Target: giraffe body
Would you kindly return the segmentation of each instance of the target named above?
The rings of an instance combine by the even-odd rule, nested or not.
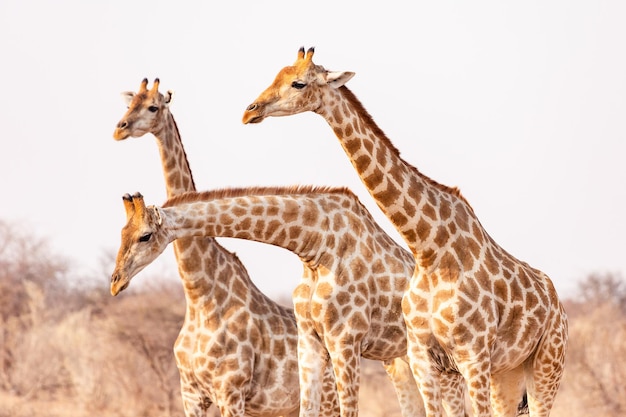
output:
[[[406,330],[401,310],[401,301],[414,267],[413,257],[384,232],[353,193],[343,188],[336,189],[307,187],[269,187],[219,190],[201,193],[186,193],[170,199],[161,207],[145,207],[141,195],[125,196],[126,205],[134,205],[134,210],[122,232],[122,243],[117,261],[115,285],[121,286],[139,270],[158,257],[168,244],[176,239],[198,236],[228,237],[252,240],[284,248],[296,254],[303,262],[305,274],[293,294],[299,334],[298,346],[301,394],[301,414],[316,416],[319,408],[323,365],[329,357],[333,367],[343,414],[356,415],[358,408],[358,392],[360,373],[360,356],[383,362],[398,394],[404,416],[419,415],[418,391],[406,358]],[[460,374],[451,371],[444,376],[446,407],[451,416],[464,416],[463,386]]]
[[[181,391],[186,417],[205,417],[210,404],[216,404],[222,417],[251,417],[295,416],[299,414],[299,386],[297,360],[297,328],[293,310],[277,304],[260,292],[249,278],[247,271],[236,255],[228,251],[211,238],[187,238],[178,240],[173,244],[186,301],[186,310],[184,322],[174,346],[174,353],[180,375]],[[157,78],[151,90],[147,90],[147,80],[143,81],[138,93],[128,92],[123,94],[127,100],[129,108],[114,132],[114,139],[119,140],[151,133],[156,137],[161,157],[168,197],[196,189],[178,129],[169,108],[172,93],[159,94]],[[337,416],[338,408],[332,371],[327,365],[324,375],[323,383],[328,396],[323,398],[322,415]],[[122,286],[112,283],[111,290],[114,296],[128,286],[128,281]]]
[[[258,123],[270,116],[284,116],[309,111],[319,114],[328,122],[368,191],[405,240],[416,261],[412,278],[402,303],[408,336],[408,355],[429,416],[441,416],[441,389],[437,376],[441,371],[441,360],[449,359],[464,377],[468,385],[474,416],[507,415],[515,415],[517,403],[525,387],[528,392],[529,411],[532,416],[548,416],[562,378],[567,339],[567,319],[551,280],[544,274],[506,252],[487,234],[470,206],[457,189],[438,184],[402,159],[398,151],[345,84],[355,73],[328,71],[312,62],[314,50],[301,48],[294,65],[283,68],[272,83],[244,113],[243,123]]]

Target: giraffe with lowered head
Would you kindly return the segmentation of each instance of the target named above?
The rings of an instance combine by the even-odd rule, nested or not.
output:
[[[301,187],[232,188],[199,193],[185,193],[169,199],[162,207],[146,206],[141,194],[125,195],[124,200],[129,216],[122,233],[122,240],[113,277],[114,286],[123,286],[141,269],[158,257],[168,244],[176,239],[198,236],[230,237],[256,241],[284,248],[297,255],[303,263],[305,271],[304,277],[293,293],[299,334],[298,346],[301,394],[301,415],[318,416],[323,365],[329,355],[334,369],[342,415],[358,416],[358,395],[361,357],[383,361],[399,397],[403,416],[421,415],[419,394],[406,357],[406,331],[401,311],[401,301],[415,263],[412,255],[386,234],[354,194],[345,188]],[[462,378],[457,372],[447,372],[442,376],[448,416],[464,416],[465,405]]]
[[[173,244],[186,301],[186,310],[184,322],[174,346],[174,353],[179,371],[183,404],[186,417],[205,417],[212,402],[218,407],[222,417],[252,417],[295,416],[299,415],[299,379],[297,361],[297,327],[293,310],[279,305],[263,294],[252,282],[246,269],[235,254],[228,251],[211,237],[177,239]],[[195,184],[177,126],[169,107],[172,97],[171,90],[164,95],[159,92],[159,79],[155,80],[151,89],[147,88],[148,80],[144,78],[137,93],[123,92],[129,108],[118,124],[113,135],[117,141],[150,133],[155,135],[161,158],[168,197],[195,190]],[[320,364],[324,391],[327,395],[323,399],[321,415],[329,417],[338,415],[338,406],[331,366]],[[111,284],[111,293],[116,295],[128,286],[129,281],[114,281]]]
[[[313,63],[314,48],[300,48],[294,64],[280,70],[273,82],[244,112],[243,123],[258,123],[270,116],[283,116],[312,111],[322,116],[331,127],[370,194],[407,243],[416,261],[415,269],[402,303],[408,336],[408,355],[423,398],[427,416],[441,416],[441,389],[437,375],[441,370],[440,361],[449,359],[467,381],[474,417],[491,416],[493,411],[498,415],[514,415],[517,403],[526,387],[530,416],[549,416],[562,377],[567,343],[567,318],[552,282],[545,274],[512,256],[496,243],[481,225],[473,209],[457,189],[439,184],[402,159],[400,153],[345,84],[353,77],[354,72],[330,71]]]

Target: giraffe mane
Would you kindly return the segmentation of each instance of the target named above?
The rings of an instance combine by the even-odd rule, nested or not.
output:
[[[176,136],[180,145],[180,147],[183,153],[183,156],[189,176],[191,181],[191,184],[195,190],[196,187],[195,182],[191,168],[189,162],[185,148],[181,138],[179,129],[178,128],[177,123],[171,111],[167,108],[169,115],[170,120],[176,133]]]
[[[227,198],[231,198],[254,195],[258,196],[279,195],[293,195],[316,194],[326,193],[350,195],[352,198],[356,195],[347,187],[320,186],[308,185],[292,185],[290,186],[268,186],[236,187],[224,188],[199,192],[195,191],[191,191],[176,195],[168,199],[163,203],[162,207],[171,207],[179,204],[213,200]]]
[[[399,159],[403,160],[406,165],[410,167],[428,183],[444,192],[449,193],[459,198],[473,211],[473,209],[469,203],[461,193],[459,188],[447,186],[436,181],[420,172],[417,168],[407,162],[402,158],[399,150],[387,136],[384,132],[375,122],[373,118],[365,108],[360,101],[352,91],[344,85],[339,88],[339,90],[344,97],[354,106],[362,117],[365,124],[373,131],[377,138],[384,141],[387,146]]]

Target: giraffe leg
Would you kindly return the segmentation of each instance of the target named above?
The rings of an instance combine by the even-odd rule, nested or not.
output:
[[[245,417],[245,399],[242,394],[242,389],[237,389],[234,391],[229,393],[228,397],[220,401],[218,407],[220,411],[220,417]]]
[[[418,341],[416,335],[409,331],[407,336],[408,354],[412,372],[422,398],[425,414],[426,417],[442,417],[443,413],[441,393],[440,380],[438,373],[430,359],[428,351],[425,347],[426,343]]]
[[[327,352],[323,352],[321,344],[316,348],[309,342],[300,342],[303,338],[299,336],[298,349],[299,363],[300,397],[300,417],[318,417],[320,413],[321,400],[322,396],[322,371],[326,365],[324,358]]]
[[[422,416],[424,413],[422,400],[408,362],[408,358],[396,358],[387,361],[383,361],[383,366],[393,385],[397,395],[403,417]]]
[[[491,405],[495,416],[503,416],[513,417],[517,415],[520,402],[523,398],[524,390],[524,375],[523,366],[520,366],[510,371],[491,375]]]
[[[355,348],[361,344],[358,342],[342,340],[338,342],[327,340],[327,346],[333,346],[333,348],[327,350],[330,354],[332,366],[334,371],[340,407],[341,417],[358,417],[358,407],[360,380],[360,366],[361,352]]]
[[[459,372],[443,371],[440,376],[440,382],[442,395],[443,405],[444,408],[448,417],[467,417],[465,402],[465,397],[466,385],[462,375]]]
[[[329,361],[328,359],[324,364],[324,368],[320,409],[320,417],[337,417],[339,413],[339,406],[334,373]]]
[[[412,373],[408,364],[408,357],[396,358],[391,361],[384,361],[383,365],[392,382],[399,400],[403,417],[416,416],[422,416],[424,412],[423,402],[418,388]],[[460,373],[452,372],[443,372],[440,377],[440,381],[443,406],[448,417],[467,417],[465,402],[465,381]]]
[[[298,333],[298,365],[300,396],[300,408],[299,413],[300,417],[319,417],[322,395],[322,384],[325,371],[328,367],[328,352],[315,331],[310,315],[310,295],[311,289],[310,280],[311,272],[305,269],[305,273],[302,282],[295,288],[293,293],[294,311],[296,316]]]
[[[561,307],[559,311],[553,312],[552,317],[543,337],[534,354],[525,364],[525,369],[527,385],[527,391],[529,414],[534,417],[540,417],[549,416],[563,376],[565,354],[567,349],[568,329],[567,319]]]
[[[475,355],[473,360],[467,360],[463,362],[457,361],[460,371],[467,382],[469,396],[472,407],[472,415],[475,417],[492,417],[491,405],[490,358],[488,351],[483,353]],[[486,346],[486,343],[482,345]]]

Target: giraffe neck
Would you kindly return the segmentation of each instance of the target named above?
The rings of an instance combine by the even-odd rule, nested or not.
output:
[[[155,132],[154,135],[156,137],[163,168],[163,172],[165,180],[167,196],[169,198],[188,191],[195,191],[195,184],[184,147],[179,132],[177,125],[173,116],[168,110],[164,118],[165,120],[159,131]]]
[[[338,89],[329,89],[331,97],[324,97],[323,102],[332,103],[321,107],[315,112],[322,116],[332,128],[362,181],[378,205],[402,236],[415,255],[428,249],[429,232],[434,224],[455,213],[465,225],[474,212],[456,188],[446,187],[427,177],[401,158],[400,153],[375,122],[353,93],[347,87],[343,86]]]
[[[229,237],[250,240],[273,245],[289,250],[301,258],[302,262],[322,263],[331,269],[333,262],[341,256],[335,248],[340,247],[345,250],[346,245],[338,245],[335,239],[344,233],[341,228],[349,229],[353,224],[345,220],[339,221],[332,215],[341,209],[345,213],[355,209],[360,210],[361,204],[350,206],[356,200],[339,193],[319,194],[249,195],[213,199],[199,194],[187,194],[197,201],[190,202],[170,200],[163,207],[170,241],[183,237],[196,236]],[[327,242],[334,242],[333,247],[329,246]]]
[[[225,249],[212,238],[202,239],[184,239],[178,240],[173,244],[179,272],[182,282],[188,309],[201,309],[205,311],[211,311],[219,308],[219,303],[208,295],[212,294],[216,283],[218,274],[241,280],[241,288],[254,288],[245,268],[236,256]],[[195,184],[183,144],[173,115],[168,111],[165,116],[163,125],[154,133],[160,153],[168,198],[189,191],[195,191]]]

